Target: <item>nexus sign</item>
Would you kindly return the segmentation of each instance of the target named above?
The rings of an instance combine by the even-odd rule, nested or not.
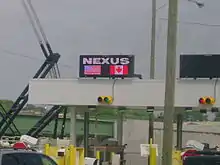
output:
[[[84,57],[83,58],[83,65],[105,65],[103,64],[110,65],[128,65],[130,62],[130,58],[128,57],[120,58],[122,57],[102,57],[96,58],[88,57],[90,58]]]
[[[80,64],[79,77],[133,77],[134,73],[134,55],[81,55],[80,58]]]

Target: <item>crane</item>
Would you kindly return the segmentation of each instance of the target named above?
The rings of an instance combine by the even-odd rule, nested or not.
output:
[[[15,137],[16,135],[19,136],[22,134],[20,132],[14,123],[13,121],[12,124],[13,127],[9,127],[10,130]],[[5,119],[5,115],[7,112],[3,105],[0,103],[0,107],[2,111],[0,111],[0,115],[2,118],[2,120],[3,118],[6,123],[8,121]]]
[[[33,29],[38,41],[40,47],[45,57],[46,58],[44,62],[33,77],[34,78],[47,78],[45,77],[49,75],[49,77],[54,78],[60,78],[60,73],[59,69],[58,64],[57,64],[60,57],[60,53],[55,53],[53,52],[42,26],[35,10],[30,0],[24,1],[26,0],[22,0],[22,4],[25,10]],[[11,126],[12,123],[14,127],[13,121],[19,113],[24,107],[27,103],[28,99],[28,93],[29,85],[27,85],[18,97],[10,109],[2,116],[2,120],[0,122],[0,137],[2,137],[6,132],[8,128],[12,129]],[[60,106],[53,106],[28,132],[27,134],[30,135],[37,136],[46,126],[48,124],[55,118],[54,137],[55,139],[57,135],[58,114],[64,111],[64,116],[66,116],[66,107]],[[15,126],[16,130],[18,133],[18,129]],[[64,130],[65,126],[61,128]],[[39,29],[36,28],[38,27]],[[63,132],[65,131],[60,131]]]

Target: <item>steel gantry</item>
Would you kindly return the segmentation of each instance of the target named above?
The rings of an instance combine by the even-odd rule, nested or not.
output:
[[[145,107],[149,106],[156,107],[164,107],[165,80],[134,80],[130,79],[118,80],[92,79],[32,79],[29,84],[30,85],[29,92],[29,104],[40,104],[63,105],[73,105],[80,106],[93,105],[95,106],[100,105],[96,99],[100,96],[112,96],[114,100],[111,105],[113,107],[123,106],[130,107]],[[215,104],[212,106],[220,107],[220,83],[216,80],[176,80],[175,107],[199,107],[199,98],[209,96],[215,98]]]

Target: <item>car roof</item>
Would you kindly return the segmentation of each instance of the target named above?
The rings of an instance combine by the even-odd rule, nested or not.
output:
[[[201,159],[208,159],[206,158],[211,159],[209,158],[214,159],[220,159],[220,155],[204,155],[200,156],[190,156],[185,158],[185,160],[187,160],[192,159],[190,160],[194,159],[198,159],[196,160]]]
[[[7,148],[0,148],[0,154],[16,153],[31,153],[40,154],[40,153],[30,150],[19,149]]]

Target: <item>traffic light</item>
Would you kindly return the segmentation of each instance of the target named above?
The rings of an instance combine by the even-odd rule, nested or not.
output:
[[[199,104],[213,105],[215,102],[215,98],[211,97],[202,97],[200,98],[199,99]]]
[[[97,99],[98,103],[103,104],[112,104],[113,102],[113,97],[111,96],[99,96]]]

